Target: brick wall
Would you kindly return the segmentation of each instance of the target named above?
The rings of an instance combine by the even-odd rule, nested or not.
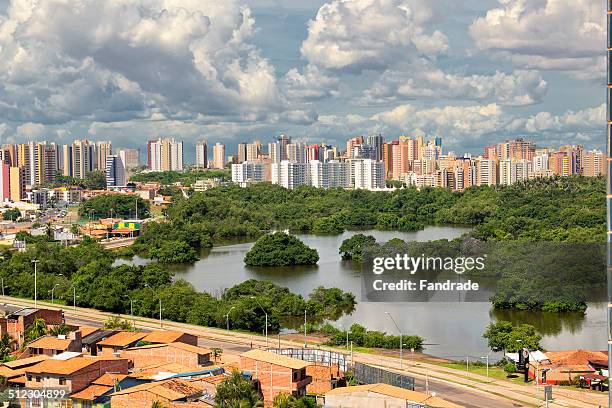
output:
[[[310,382],[310,377],[300,378],[300,370],[293,370],[289,368],[276,365],[241,356],[240,361],[241,370],[246,371],[251,373],[253,379],[259,381],[262,393],[264,397],[264,401],[267,405],[272,402],[275,396],[281,393],[290,394],[296,393],[301,394],[305,393],[306,384]],[[295,382],[293,372],[297,372],[297,378]]]
[[[168,363],[166,362],[177,363],[189,367],[196,367],[200,366],[201,359],[199,358],[200,354],[184,350],[169,347],[156,347],[152,348],[147,348],[128,350],[124,350],[120,352],[121,357],[125,357],[134,360],[134,367],[138,368],[158,363]]]

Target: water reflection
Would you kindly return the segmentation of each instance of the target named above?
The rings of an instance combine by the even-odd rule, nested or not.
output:
[[[579,333],[583,328],[583,324],[585,320],[585,314],[578,312],[557,313],[509,310],[501,310],[491,309],[489,314],[492,320],[502,320],[509,321],[515,324],[529,324],[535,327],[543,336],[556,336],[563,332],[568,332],[572,334]]]

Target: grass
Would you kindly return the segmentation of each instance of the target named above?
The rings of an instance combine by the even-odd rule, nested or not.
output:
[[[448,368],[465,371],[467,373],[478,374],[483,376],[487,375],[486,365],[469,365],[469,372],[466,368],[465,362],[450,362],[428,361],[426,362],[428,363]],[[489,378],[503,380],[522,385],[524,384],[524,377],[522,373],[517,373],[510,377],[508,375],[501,367],[493,365],[489,365]]]

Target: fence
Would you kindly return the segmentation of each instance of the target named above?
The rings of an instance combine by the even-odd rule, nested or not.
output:
[[[279,349],[268,349],[268,351],[274,353],[297,359],[314,363],[318,365],[328,366],[337,366],[339,370],[345,372],[349,370],[348,356],[344,354],[326,350],[302,348],[283,348]]]
[[[415,384],[414,377],[407,376],[375,367],[360,363],[355,363],[353,371],[354,377],[357,382],[363,384],[383,383],[411,390],[414,390]]]

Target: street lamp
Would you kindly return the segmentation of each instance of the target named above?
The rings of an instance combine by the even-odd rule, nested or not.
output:
[[[31,261],[34,265],[34,307],[36,310],[37,306],[37,263],[40,261],[36,259],[34,259]]]
[[[255,300],[259,307],[261,308],[265,315],[265,332],[266,344],[266,348],[268,348],[268,315],[267,313],[261,304],[255,296],[250,296],[250,298]]]
[[[234,308],[235,310],[235,306],[232,306],[227,313],[226,315],[225,313],[226,321],[226,326],[228,332],[230,330],[229,321],[229,315]]]
[[[73,311],[76,312],[76,301],[77,297],[76,292],[76,287],[73,287]]]
[[[486,376],[488,380],[489,378],[489,357],[492,351],[493,350],[489,350],[489,351],[486,356],[481,357],[481,359],[485,359],[486,361]]]
[[[60,285],[56,283],[52,289],[50,290],[52,299],[51,299],[52,301],[52,305],[54,302],[54,290]]]
[[[400,370],[404,369],[403,368],[403,336],[402,332],[400,328],[393,317],[389,312],[385,312],[389,317],[392,321],[396,327],[399,333],[400,339]]]
[[[126,295],[123,296],[127,298],[128,298],[130,302],[130,314],[132,318],[134,327],[135,329],[135,320],[133,312],[133,305],[134,301],[130,296]]]

